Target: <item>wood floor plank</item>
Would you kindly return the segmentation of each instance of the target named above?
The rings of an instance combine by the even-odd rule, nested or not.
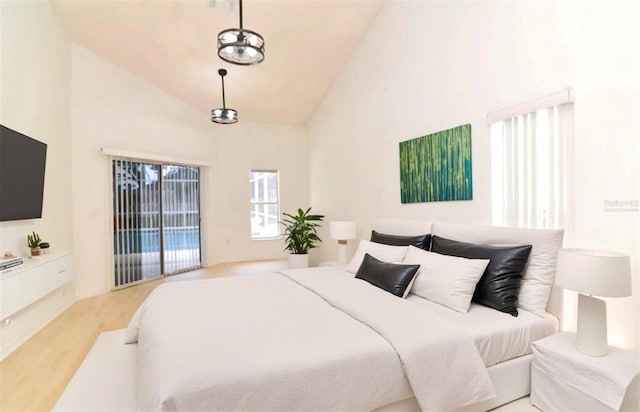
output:
[[[7,357],[0,364],[0,411],[46,411],[52,408],[101,332],[125,328],[135,312],[151,291],[160,284],[167,282],[227,276],[241,276],[254,273],[275,271],[286,267],[286,261],[279,260],[219,264],[195,271],[168,277],[81,300],[75,303]]]

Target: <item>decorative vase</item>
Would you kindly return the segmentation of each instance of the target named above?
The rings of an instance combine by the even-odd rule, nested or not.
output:
[[[288,267],[291,268],[305,268],[309,267],[309,255],[307,254],[289,254],[288,263]]]
[[[37,246],[41,249],[41,253],[44,254],[48,254],[50,251],[50,244],[47,242],[42,242]]]

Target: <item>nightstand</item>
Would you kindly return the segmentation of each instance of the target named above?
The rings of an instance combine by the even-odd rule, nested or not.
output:
[[[530,402],[535,406],[544,411],[640,411],[640,358],[638,354],[610,347],[607,355],[599,357],[588,356],[578,351],[575,345],[576,337],[574,333],[562,332],[534,342],[532,346],[533,353]]]

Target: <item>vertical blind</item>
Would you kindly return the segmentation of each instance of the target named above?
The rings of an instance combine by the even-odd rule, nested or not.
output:
[[[492,204],[493,224],[500,225],[537,228],[562,228],[567,226],[565,219],[570,202],[567,180],[570,169],[569,156],[571,152],[573,105],[567,103],[539,109],[493,122],[491,126],[492,188]]]
[[[114,260],[115,288],[121,287],[163,275],[199,268],[201,264],[200,239],[200,221],[199,168],[193,166],[158,164],[150,162],[112,159],[113,174]]]

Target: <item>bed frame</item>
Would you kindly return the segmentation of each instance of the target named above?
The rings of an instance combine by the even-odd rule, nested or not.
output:
[[[486,411],[500,406],[530,394],[531,386],[531,365],[532,355],[529,354],[488,367],[487,369],[496,391],[497,397],[489,400],[467,406],[456,411]],[[432,221],[399,219],[374,219],[371,229],[383,233],[412,236],[431,233]],[[374,410],[374,412],[390,412],[421,411],[416,398],[412,397],[401,401],[386,405]],[[563,299],[562,290],[553,285],[546,310],[557,318],[561,327],[561,320]]]

